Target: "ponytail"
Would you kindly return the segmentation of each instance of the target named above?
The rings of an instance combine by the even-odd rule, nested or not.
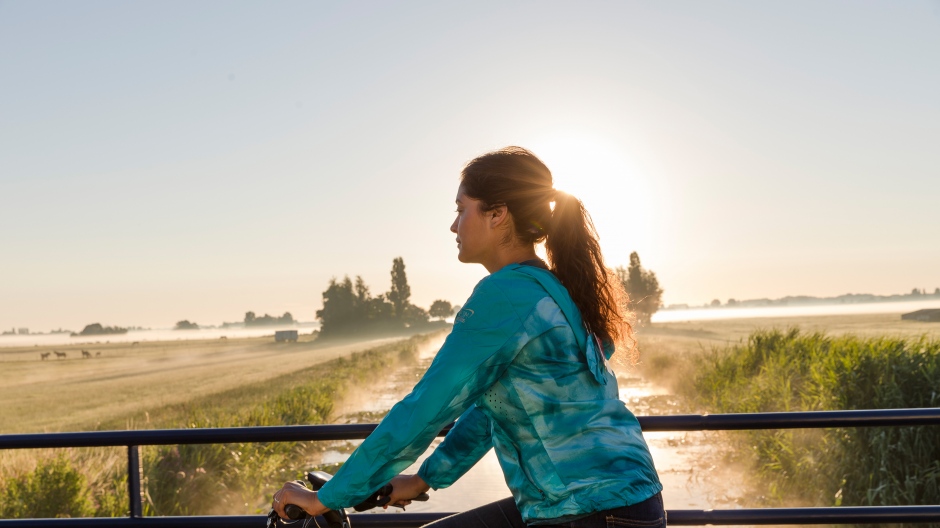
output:
[[[605,266],[596,231],[590,216],[579,199],[562,191],[557,191],[554,208],[546,240],[546,249],[552,270],[566,288],[580,311],[586,327],[604,342],[619,345],[626,345],[634,353],[635,341],[627,307],[628,298],[618,277]]]
[[[461,183],[465,193],[472,198],[480,200],[487,209],[505,204],[513,219],[513,234],[521,243],[545,242],[550,268],[572,297],[588,330],[606,343],[630,350],[630,357],[635,360],[635,340],[631,323],[632,315],[627,308],[628,298],[618,277],[606,268],[593,222],[579,199],[567,193],[554,189],[550,171],[534,154],[520,147],[509,147],[475,158],[462,170]]]

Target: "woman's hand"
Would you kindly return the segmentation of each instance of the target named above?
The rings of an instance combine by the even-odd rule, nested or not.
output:
[[[389,482],[393,488],[389,501],[383,508],[387,509],[389,505],[407,506],[417,496],[428,491],[430,487],[422,478],[417,475],[398,475]]]
[[[279,516],[283,519],[288,519],[284,509],[287,504],[293,504],[303,509],[311,516],[321,515],[329,510],[319,500],[316,492],[308,489],[301,481],[292,481],[284,484],[284,486],[274,494],[273,498],[272,507]]]

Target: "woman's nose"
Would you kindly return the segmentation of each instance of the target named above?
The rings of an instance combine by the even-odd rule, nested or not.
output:
[[[455,219],[451,226],[450,227],[450,231],[456,234],[457,233],[458,219]]]

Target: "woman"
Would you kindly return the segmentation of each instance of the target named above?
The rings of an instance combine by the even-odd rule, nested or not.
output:
[[[391,479],[394,489],[389,502],[404,505],[422,492],[449,486],[494,447],[513,497],[432,523],[434,527],[613,526],[665,526],[659,481],[637,420],[618,398],[617,381],[607,364],[615,345],[632,339],[632,330],[624,315],[622,286],[606,269],[591,221],[579,200],[553,188],[551,172],[534,154],[516,146],[474,158],[463,170],[457,197],[457,216],[450,230],[456,234],[460,262],[481,264],[489,271],[456,317],[454,327],[421,381],[387,416],[318,493],[291,482],[275,494],[273,507],[283,517],[283,504],[297,504],[313,515],[359,503]],[[455,426],[415,475],[398,475],[422,454],[443,426],[459,417]],[[550,267],[537,257],[534,246],[544,240]]]

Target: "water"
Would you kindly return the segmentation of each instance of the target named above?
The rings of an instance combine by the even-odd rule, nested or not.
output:
[[[750,318],[814,316],[864,314],[895,313],[905,313],[923,309],[940,308],[940,299],[935,298],[931,300],[847,304],[832,304],[734,308],[728,307],[681,309],[659,311],[652,316],[652,323],[658,323]]]
[[[232,338],[245,338],[271,336],[278,330],[298,330],[299,334],[308,334],[319,326],[306,325],[300,326],[280,326],[276,325],[247,328],[240,327],[228,328],[216,328],[193,330],[178,330],[166,329],[144,330],[131,330],[124,334],[115,334],[88,336],[78,336],[72,337],[69,333],[51,334],[0,335],[0,347],[47,346],[54,346],[103,343],[126,343],[150,341],[165,341],[217,339],[221,337]]]
[[[690,432],[645,432],[644,437],[647,442],[663,487],[664,503],[667,509],[724,509],[737,507],[745,495],[744,476],[745,469],[730,464],[725,460],[720,433],[707,431]],[[678,399],[666,390],[640,378],[618,379],[620,398],[637,416],[681,414]]]

